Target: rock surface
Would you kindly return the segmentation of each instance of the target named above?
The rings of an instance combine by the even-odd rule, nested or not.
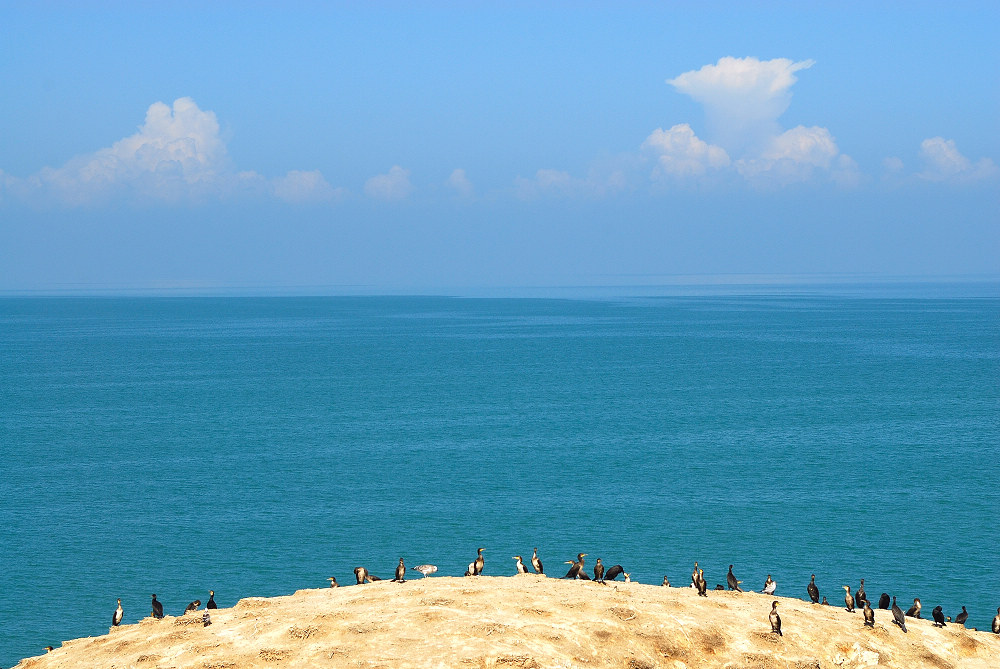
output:
[[[17,669],[121,668],[234,669],[257,667],[475,667],[770,668],[847,668],[874,667],[986,668],[1000,666],[1000,637],[951,625],[936,629],[929,620],[907,619],[908,635],[892,624],[889,611],[877,611],[875,629],[864,628],[862,614],[794,599],[747,593],[709,591],[707,599],[698,597],[693,589],[637,584],[568,581],[529,574],[510,577],[441,577],[301,591],[287,597],[242,599],[235,607],[211,611],[211,626],[203,626],[201,612],[119,626],[103,636],[71,640],[46,655],[22,660]],[[784,636],[771,633],[768,615],[773,600],[778,599]]]

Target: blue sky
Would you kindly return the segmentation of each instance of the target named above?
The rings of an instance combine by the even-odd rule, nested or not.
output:
[[[505,287],[653,284],[691,275],[979,276],[1000,274],[1000,3],[978,3],[596,3],[422,3],[290,3],[72,3],[0,2],[0,291],[228,289],[415,291]]]

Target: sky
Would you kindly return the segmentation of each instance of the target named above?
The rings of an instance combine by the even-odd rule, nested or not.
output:
[[[492,2],[367,3],[273,2],[7,2],[0,6],[0,292],[245,290],[335,292],[429,292],[496,287],[643,285],[716,276],[997,277],[1000,269],[1000,2]]]

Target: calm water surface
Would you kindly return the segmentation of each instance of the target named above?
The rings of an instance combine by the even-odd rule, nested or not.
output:
[[[694,559],[703,564],[710,585],[724,581],[727,565],[756,590],[771,573],[781,595],[804,598],[810,572],[833,602],[863,576],[870,596],[884,591],[956,614],[966,604],[972,626],[987,627],[1000,602],[997,548],[1000,543],[1000,298],[883,299],[810,295],[719,296],[630,299],[266,298],[0,298],[0,667],[70,638],[106,633],[117,597],[122,597],[127,623],[149,614],[149,595],[155,591],[171,615],[214,588],[219,604],[325,586],[328,575],[349,584],[355,565],[389,577],[397,561],[438,564],[439,574],[459,575],[484,545],[487,575],[513,574],[515,554],[529,555],[534,545],[553,574],[580,551],[630,570],[635,581],[686,584]]]

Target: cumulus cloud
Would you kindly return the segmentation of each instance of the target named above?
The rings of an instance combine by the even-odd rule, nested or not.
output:
[[[468,198],[472,196],[474,192],[474,187],[467,177],[466,173],[464,169],[458,168],[453,171],[445,183],[449,187],[459,196]]]
[[[303,203],[331,201],[341,197],[345,194],[344,189],[336,189],[332,187],[318,170],[308,171],[292,170],[283,177],[277,178],[272,181],[274,195],[280,199],[293,203]]]
[[[798,126],[772,138],[759,156],[742,159],[736,162],[736,169],[743,176],[758,183],[781,185],[811,180],[817,170],[829,171],[834,167],[840,172],[853,169],[854,163],[849,157],[841,155],[834,139],[826,128]]]
[[[809,181],[821,175],[844,185],[856,184],[860,176],[855,161],[840,152],[833,135],[825,128],[799,126],[785,131],[777,121],[791,103],[791,87],[798,80],[794,73],[813,66],[813,60],[797,61],[781,58],[764,61],[751,57],[744,58],[724,57],[717,62],[667,80],[677,91],[690,96],[704,106],[710,141],[699,138],[688,123],[675,124],[668,132],[657,128],[642,144],[643,153],[655,156],[656,163],[651,176],[655,180],[703,176],[711,172],[737,174],[754,185],[773,186]]]
[[[761,150],[768,140],[780,132],[776,122],[792,102],[790,88],[797,80],[795,73],[814,64],[812,60],[795,62],[785,58],[762,61],[753,57],[740,58],[722,57],[715,65],[705,65],[700,70],[686,72],[666,82],[679,92],[688,95],[703,105],[712,142],[723,146],[730,154]]]
[[[625,190],[627,183],[624,168],[613,163],[606,164],[595,164],[585,178],[572,177],[568,172],[552,169],[538,169],[533,178],[529,179],[518,176],[514,182],[515,195],[520,199],[528,200],[544,197],[601,197]]]
[[[729,166],[731,161],[729,155],[722,147],[711,145],[697,137],[688,123],[673,125],[667,132],[660,127],[647,137],[641,146],[644,152],[655,156],[657,163],[653,174],[654,178],[697,176],[703,175],[709,170],[715,170]]]
[[[372,198],[383,200],[398,200],[405,199],[415,190],[409,179],[411,172],[397,165],[391,168],[388,173],[374,176],[367,180],[364,187],[365,194]]]
[[[953,140],[947,140],[942,137],[932,137],[924,140],[921,144],[920,154],[926,168],[917,175],[923,179],[940,182],[971,182],[980,181],[997,177],[1000,171],[995,163],[990,158],[982,158],[974,163],[961,153]]]
[[[118,198],[146,201],[177,202],[248,195],[261,196],[271,195],[292,202],[316,201],[333,198],[337,192],[325,180],[319,172],[292,171],[282,177],[269,180],[253,171],[235,171],[230,161],[215,112],[200,109],[190,97],[182,97],[168,105],[162,102],[151,104],[137,132],[93,153],[74,158],[61,167],[47,167],[22,180],[7,176],[5,187],[8,193],[25,200],[54,200],[72,206],[103,202]]]

